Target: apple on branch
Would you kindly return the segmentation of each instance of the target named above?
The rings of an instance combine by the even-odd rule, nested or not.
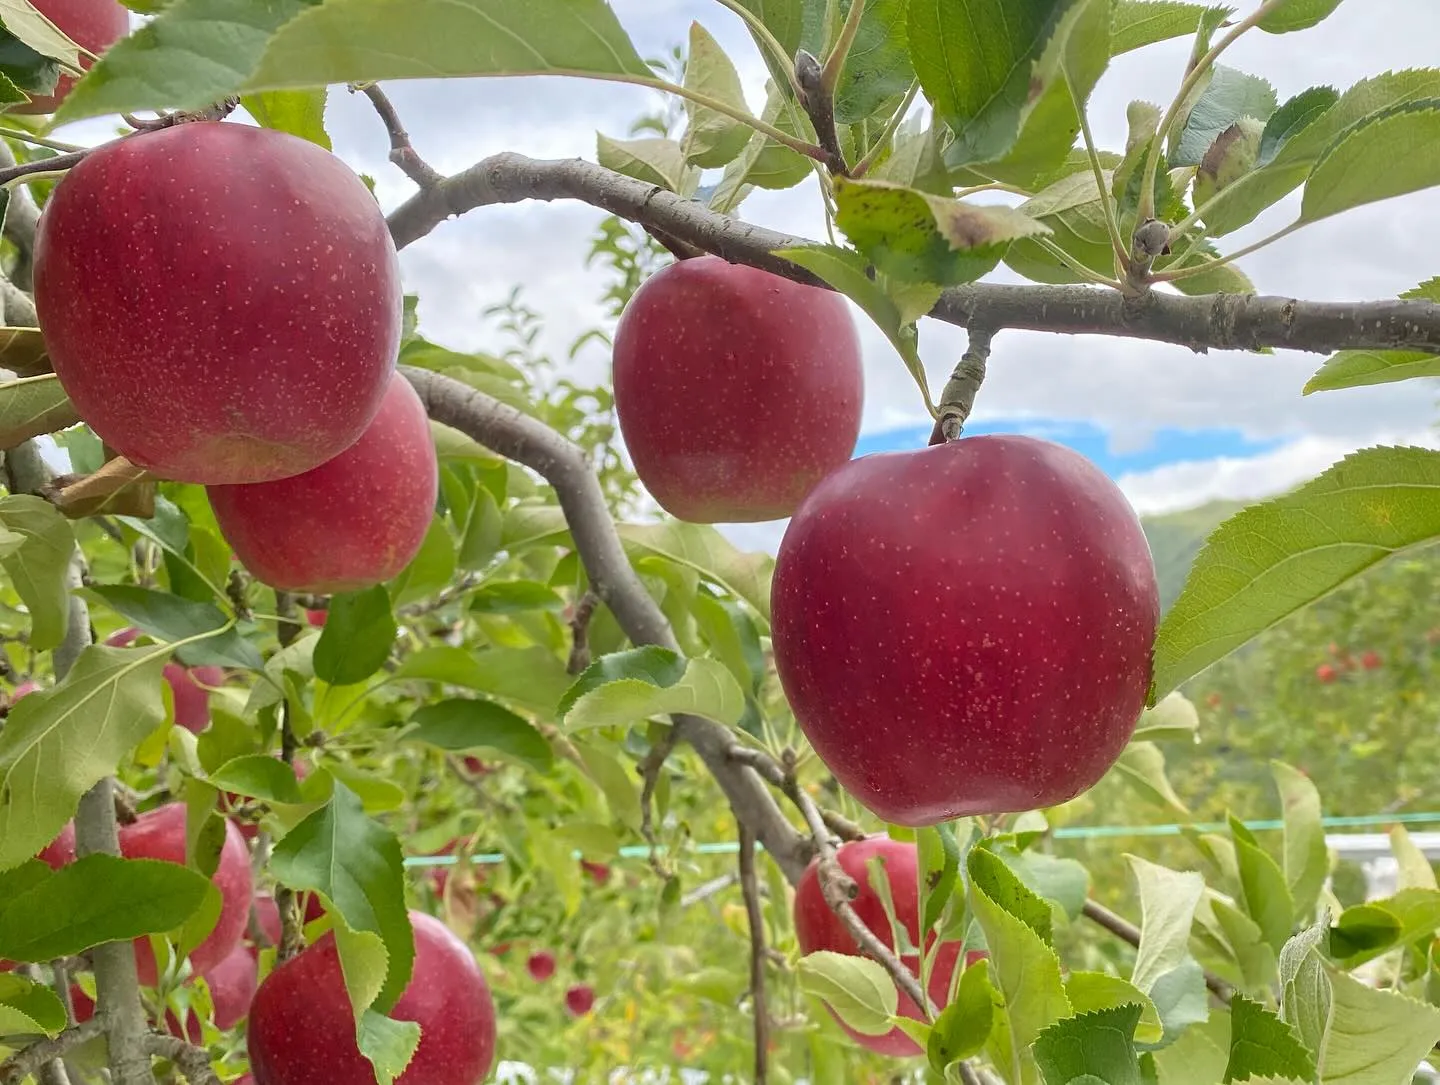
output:
[[[98,55],[102,54],[128,33],[130,22],[128,9],[116,0],[31,0],[35,8],[83,50]],[[32,95],[29,101],[7,106],[4,111],[19,114],[52,114],[69,94],[77,78],[62,71],[52,92],[44,95]],[[81,68],[88,71],[95,62],[82,51],[79,58]]]

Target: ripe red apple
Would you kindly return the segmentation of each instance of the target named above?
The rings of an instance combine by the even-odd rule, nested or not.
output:
[[[315,144],[283,132],[243,124],[209,121],[185,123],[112,141],[93,150],[58,183],[40,218],[34,253],[35,302],[54,370],[81,417],[118,453],[162,478],[205,484],[260,482],[301,473],[332,459],[355,442],[374,418],[395,366],[401,329],[402,296],[396,252],[376,199],[347,165]]]
[[[278,946],[282,937],[282,926],[277,904],[273,896],[268,893],[256,893],[251,907],[255,913],[257,924],[271,947]],[[252,957],[257,960],[261,947],[247,937],[247,947]]]
[[[246,1017],[257,989],[258,979],[257,961],[243,944],[238,945],[204,977],[211,993],[216,1028],[228,1031]]]
[[[226,820],[226,838],[213,879],[222,896],[222,911],[210,935],[188,956],[194,973],[203,976],[220,964],[239,943],[247,924],[253,892],[249,853],[235,824]],[[186,810],[184,803],[170,803],[140,815],[136,821],[118,829],[121,854],[127,858],[151,858],[184,865]],[[75,859],[74,830],[71,823],[39,856],[55,869]],[[157,981],[156,962],[147,938],[135,941],[137,971],[142,985],[154,986]]]
[[[1381,656],[1376,651],[1368,650],[1362,654],[1360,662],[1362,667],[1367,670],[1377,669],[1383,666],[1383,661]]]
[[[607,885],[611,877],[611,869],[607,864],[581,859],[581,866],[585,873],[598,885],[602,886]]]
[[[129,14],[126,8],[114,0],[32,0],[35,7],[73,41],[91,53],[101,55],[129,32]],[[74,85],[76,78],[62,72],[53,91],[47,95],[38,95],[23,103],[6,107],[7,112],[22,114],[47,114],[55,111]],[[88,71],[94,62],[81,53],[80,67]]]
[[[437,456],[424,407],[410,383],[397,374],[392,377],[378,414],[360,439],[332,460],[295,477],[252,485],[210,486],[207,491],[221,531],[254,577],[278,589],[326,594],[354,590],[386,581],[398,574],[417,553],[433,518],[438,490]]]
[[[556,969],[556,959],[551,952],[542,950],[531,954],[527,960],[526,965],[527,970],[531,977],[538,982],[544,982],[552,977]]]
[[[1318,665],[1315,670],[1316,678],[1322,683],[1331,683],[1336,680],[1338,673],[1335,667],[1327,663]]]
[[[165,665],[162,674],[172,690],[176,724],[194,733],[199,733],[209,726],[210,719],[209,706],[210,688],[223,685],[226,676],[223,668],[210,665],[188,668],[172,660]],[[110,635],[103,643],[108,646],[127,647],[139,637],[140,631],[135,627],[126,627]]]
[[[36,682],[32,680],[27,680],[16,685],[10,696],[9,703],[12,706],[20,700],[32,693],[39,691],[42,687]]]
[[[851,457],[859,432],[863,394],[861,352],[855,324],[841,295],[710,255],[672,263],[643,283],[624,310],[616,330],[613,353],[615,405],[621,431],[639,477],[662,508],[678,518],[698,523],[766,521],[789,516],[812,485]]]
[[[772,634],[777,670],[790,705],[816,752],[843,786],[886,822],[925,826],[968,814],[1026,811],[1067,801],[1096,783],[1123,750],[1145,705],[1159,610],[1154,562],[1137,517],[1118,487],[1083,456],[1061,445],[1025,436],[987,434],[911,451],[867,455],[834,471],[807,496],[789,525],[779,548],[772,584]]]
[[[896,841],[883,834],[843,844],[837,851],[837,862],[860,888],[852,904],[859,918],[888,948],[894,949],[894,939],[882,900],[870,884],[867,863],[876,855],[883,859],[896,915],[904,924],[912,944],[919,944],[917,857],[914,843]],[[817,859],[810,864],[797,886],[792,912],[801,952],[807,954],[822,950],[859,956],[859,947],[825,900],[819,884]],[[937,1009],[944,1008],[962,944],[959,940],[943,942],[933,963],[928,992]],[[892,1057],[919,1054],[919,1048],[898,1026],[882,1036],[867,1036],[840,1022],[845,1031],[866,1048]],[[897,1012],[903,1016],[922,1020],[921,1010],[904,992],[899,992]],[[902,956],[903,962],[918,976],[920,963],[917,955]],[[967,965],[985,955],[978,951],[967,954]],[[934,932],[927,932],[926,950],[934,943]]]
[[[587,1014],[592,1010],[595,999],[594,989],[587,985],[576,985],[570,987],[565,993],[565,1002],[567,1010],[573,1017],[581,1017]]]
[[[328,619],[328,609],[314,609],[306,608],[305,612],[307,623],[313,627],[323,627]]]
[[[373,1085],[375,1072],[356,1046],[354,1016],[344,983],[333,933],[328,933],[311,946],[275,969],[262,983],[251,1006],[247,1039],[252,1072],[258,1085]],[[443,923],[427,914],[410,911],[416,950],[413,978],[389,1014],[395,1019],[418,1022],[422,1034],[415,1057],[395,1085],[478,1085],[490,1071],[495,1057],[496,1026],[494,1006],[488,985],[471,952]]]

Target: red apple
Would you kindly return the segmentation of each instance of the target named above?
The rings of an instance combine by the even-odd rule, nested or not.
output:
[[[567,1010],[572,1016],[581,1017],[589,1013],[593,1008],[595,997],[593,989],[587,985],[574,985],[567,990],[565,996],[565,1002]]]
[[[531,977],[538,982],[544,982],[552,977],[556,969],[556,959],[550,951],[537,951],[529,956],[526,963],[527,970]]]
[[[356,1046],[354,1016],[344,983],[333,933],[328,933],[310,947],[275,969],[263,982],[252,1003],[247,1036],[251,1068],[258,1085],[373,1085],[375,1072]],[[397,1020],[418,1022],[422,1033],[415,1057],[395,1085],[479,1085],[494,1063],[496,1034],[495,1011],[488,985],[470,950],[436,918],[412,910],[416,954],[412,980],[389,1014]]]
[[[896,917],[904,923],[912,944],[919,944],[917,861],[915,844],[877,835],[846,843],[836,850],[838,863],[860,888],[852,904],[859,918],[888,948],[894,949],[894,939],[882,900],[870,884],[867,862],[879,855],[884,861]],[[818,879],[818,859],[807,868],[797,886],[793,906],[795,928],[802,954],[824,950],[859,956],[859,947],[825,900]],[[932,967],[928,992],[937,1009],[944,1008],[962,943],[956,940],[942,943]],[[884,1055],[907,1056],[920,1053],[918,1046],[898,1027],[878,1037],[859,1034],[841,1021],[841,1025],[859,1044]],[[922,1010],[905,994],[899,991],[898,1014],[920,1020]],[[912,954],[901,959],[918,977],[920,959]],[[926,950],[934,943],[934,932],[927,933]],[[984,954],[973,953],[966,956],[968,964]]]
[[[92,54],[101,55],[129,32],[129,14],[126,8],[114,0],[31,0],[35,7],[73,41]],[[74,85],[76,78],[62,72],[53,91],[47,95],[35,95],[27,102],[6,107],[7,112],[22,114],[47,114],[55,111]],[[94,62],[81,53],[79,67],[88,71]]]
[[[417,553],[433,519],[438,487],[438,463],[425,409],[411,385],[398,374],[392,377],[378,414],[360,439],[332,460],[296,477],[250,485],[208,487],[208,494],[221,531],[254,577],[278,589],[328,594],[367,587],[394,578]]]
[[[187,668],[175,662],[166,663],[163,673],[172,690],[175,710],[175,724],[197,734],[206,729],[210,722],[209,703],[210,687],[217,687],[223,684],[226,676],[223,668],[209,665]]]
[[[1206,699],[1207,707],[1214,709],[1219,708],[1223,703],[1223,696],[1218,692],[1211,692]]]
[[[1338,673],[1335,667],[1327,663],[1317,666],[1315,670],[1316,678],[1322,683],[1331,683],[1335,681]]]
[[[242,943],[238,945],[204,977],[209,988],[214,1010],[214,1023],[218,1029],[229,1030],[246,1017],[257,989],[258,979],[257,960]],[[198,1033],[198,1023],[191,1014],[191,1018]]]
[[[777,670],[790,705],[816,752],[843,786],[885,821],[912,826],[933,824],[965,815],[1023,811],[1068,801],[1097,782],[1125,748],[1146,701],[1159,608],[1155,566],[1138,518],[1117,486],[1082,455],[1060,445],[1025,436],[987,434],[911,451],[867,455],[834,471],[807,496],[789,525],[779,548],[772,584],[772,634]]]
[[[581,866],[584,871],[598,885],[603,886],[609,883],[611,875],[610,867],[606,864],[581,859]]]
[[[307,623],[313,627],[323,627],[326,623],[328,616],[328,610],[322,609],[312,609],[306,608],[305,612]]]
[[[94,149],[58,183],[41,216],[34,251],[34,298],[53,368],[80,416],[118,453],[162,478],[205,484],[263,482],[307,471],[339,455],[359,438],[378,411],[397,358],[403,309],[398,259],[382,213],[372,194],[346,164],[314,143],[276,130],[225,122],[191,122],[117,139]]]
[[[273,896],[268,893],[256,893],[252,906],[259,927],[270,946],[278,946],[282,937],[282,926],[277,904]],[[258,959],[260,948],[254,941],[246,939],[251,958]]]
[[[1372,650],[1367,650],[1362,654],[1360,662],[1362,667],[1367,670],[1377,669],[1383,666],[1383,661],[1381,656],[1376,652]]]
[[[613,350],[615,407],[621,431],[639,477],[662,508],[680,519],[701,523],[766,521],[789,516],[810,487],[851,457],[859,432],[863,394],[861,352],[855,324],[841,295],[710,255],[677,261],[651,277],[634,294],[617,325]]]
[[[19,701],[30,694],[39,691],[42,687],[36,682],[32,680],[27,680],[16,685],[11,694],[9,702],[12,706]]]

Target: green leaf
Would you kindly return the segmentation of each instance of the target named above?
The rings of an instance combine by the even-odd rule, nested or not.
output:
[[[237,91],[259,63],[272,36],[280,27],[319,0],[271,0],[259,5],[246,0],[176,0],[157,17],[112,46],[68,96],[54,116],[57,124],[108,113],[168,108],[188,110],[199,109]],[[315,78],[308,85],[315,86],[329,81]]]
[[[1326,113],[1339,99],[1339,92],[1329,86],[1315,86],[1301,92],[1283,103],[1267,121],[1262,134],[1257,166],[1265,166],[1272,162],[1287,143]]]
[[[543,772],[553,765],[554,755],[549,742],[525,719],[493,702],[469,698],[454,698],[421,707],[411,717],[412,728],[405,737],[451,751],[488,749],[513,758]]]
[[[1281,801],[1284,830],[1284,864],[1285,880],[1295,908],[1294,920],[1304,920],[1310,916],[1329,869],[1329,860],[1322,821],[1320,796],[1315,786],[1305,774],[1278,761],[1271,761],[1271,769]]]
[[[904,361],[913,378],[923,386],[926,379],[924,363],[918,352],[918,335],[914,317],[907,318],[885,286],[867,274],[868,262],[858,253],[834,246],[816,245],[776,251],[777,255],[811,271],[859,305],[886,336]]]
[[[685,188],[687,169],[684,152],[680,144],[670,139],[651,137],[626,140],[617,139],[597,134],[597,162],[603,167],[679,194]]]
[[[1171,870],[1133,855],[1125,855],[1136,882],[1142,909],[1141,937],[1131,978],[1132,983],[1143,992],[1150,994],[1159,978],[1184,964],[1189,957],[1189,936],[1196,908],[1204,890],[1204,880],[1199,874]]]
[[[273,803],[299,805],[305,802],[294,770],[281,759],[267,754],[248,754],[229,760],[208,776],[209,782],[216,788]]]
[[[1217,63],[1213,68],[1210,79],[1192,107],[1169,157],[1169,166],[1200,166],[1207,152],[1221,134],[1244,117],[1263,123],[1276,111],[1278,101],[1274,89],[1266,80]]]
[[[421,1038],[421,1027],[413,1021],[398,1021],[367,1008],[360,1014],[357,1022],[356,1039],[358,1048],[374,1067],[379,1085],[389,1085],[400,1076],[413,1058]]]
[[[645,84],[654,80],[654,74],[637,53],[606,0],[531,0],[519,5],[510,0],[409,0],[400,6],[388,0],[328,0],[285,25],[271,40],[257,69],[243,87],[252,90],[383,80],[512,75],[581,75],[622,76]]]
[[[1149,994],[1163,1025],[1162,1045],[1171,1044],[1193,1025],[1205,1022],[1210,1018],[1209,995],[1203,970],[1197,961],[1187,957],[1181,964],[1157,977],[1152,984]],[[1147,1042],[1137,1034],[1137,1042]]]
[[[723,213],[733,213],[752,186],[770,190],[779,190],[793,187],[812,175],[813,160],[759,132],[755,132],[738,158],[728,164],[710,199],[710,208]],[[760,118],[789,135],[813,139],[815,134],[798,107],[772,82],[767,85],[767,101]]]
[[[1049,234],[1049,228],[1019,210],[999,205],[978,205],[937,196],[885,182],[835,178],[836,223],[858,249],[877,269],[904,281],[955,285],[976,280],[996,267],[1008,244],[1018,238]]]
[[[1224,522],[1213,532],[1193,564],[1183,591],[1162,620],[1155,647],[1154,695],[1162,695],[1266,629],[1394,553],[1440,537],[1440,453],[1424,449],[1378,447],[1351,454],[1316,479],[1283,496],[1248,507]]]
[[[928,931],[940,918],[951,899],[959,873],[960,850],[952,827],[944,823],[934,826],[922,827],[916,830],[916,838],[919,885],[921,896],[920,931]]]
[[[756,623],[747,611],[737,603],[702,592],[696,596],[692,609],[703,636],[713,654],[725,663],[741,686],[753,695],[766,675],[765,659]]]
[[[672,682],[656,682],[649,676],[619,678],[582,694],[562,713],[562,723],[571,731],[616,725],[627,725],[650,717],[680,713],[702,716],[733,727],[738,725],[746,710],[745,694],[725,665],[714,659],[698,658],[688,660],[682,675]]]
[[[1230,821],[1236,854],[1245,910],[1261,929],[1263,937],[1277,954],[1290,937],[1295,907],[1286,883],[1285,875],[1272,857],[1261,848],[1232,815]]]
[[[907,30],[913,65],[926,96],[955,133],[954,154],[946,157],[953,166],[998,160],[1013,147],[1023,125],[1039,95],[1034,83],[1038,62],[1071,4],[1070,0],[1011,0],[1003,5],[982,0],[923,0],[910,5]]]
[[[268,91],[241,96],[241,105],[262,127],[283,131],[307,140],[329,150],[333,147],[324,123],[328,97],[328,88],[320,87],[300,90]]]
[[[1159,1012],[1151,999],[1128,981],[1106,973],[1089,971],[1072,971],[1066,979],[1066,992],[1074,1012],[1081,1014],[1133,1005],[1139,1012],[1137,1023],[1129,1035],[1137,1042],[1149,1044],[1161,1040],[1164,1030]]]
[[[1404,889],[1387,898],[1371,901],[1345,909],[1330,932],[1328,953],[1346,968],[1353,968],[1383,954],[1397,945],[1410,942],[1440,930],[1440,892],[1427,889]]]
[[[1020,879],[1037,895],[1058,906],[1071,919],[1077,918],[1083,909],[1089,889],[1089,874],[1085,867],[1076,860],[1058,857],[1031,849],[1020,851],[996,844],[992,849]]]
[[[1302,391],[1306,395],[1319,391],[1334,390],[1389,383],[1410,379],[1440,377],[1440,355],[1418,351],[1353,349],[1338,352],[1330,357],[1305,385]]]
[[[1162,752],[1153,742],[1131,740],[1113,766],[1143,798],[1184,818],[1189,818],[1190,812],[1172,788],[1165,771],[1165,760]]]
[[[66,1012],[58,997],[47,986],[16,975],[0,974],[0,1044],[16,1046],[43,1036],[54,1037],[67,1027]],[[6,1044],[7,1039],[20,1042]]]
[[[65,865],[27,891],[8,899],[0,913],[0,957],[29,962],[40,962],[76,955],[105,942],[124,941],[177,928],[200,905],[209,882],[203,875],[180,864],[155,859],[126,859],[95,853]]]
[[[53,376],[52,366],[41,329],[19,326],[0,326],[0,366],[13,372],[19,377]]]
[[[908,0],[864,0],[866,7],[834,93],[835,117],[840,124],[862,123],[889,101],[904,94],[915,77],[909,54],[906,29]],[[842,18],[848,14],[852,0],[844,0],[839,13]]]
[[[1315,1058],[1300,1042],[1293,1029],[1262,1005],[1236,993],[1231,1002],[1232,1037],[1229,1058],[1223,1079],[1224,1083],[1242,1082],[1251,1077],[1268,1075],[1311,1081],[1316,1073]]]
[[[45,16],[32,4],[14,0],[0,0],[0,18],[6,31],[20,42],[43,57],[56,59],[73,71],[79,71],[80,56],[76,43],[51,19]]]
[[[1196,3],[1187,3],[1176,0],[1119,0],[1114,5],[1112,18],[1111,49],[1113,56],[1158,42],[1195,33],[1204,16],[1220,11],[1229,13],[1231,9]]]
[[[1131,741],[1182,741],[1192,743],[1198,741],[1197,733],[1199,725],[1198,713],[1193,703],[1179,691],[1171,691],[1153,707],[1142,712]]]
[[[170,593],[130,585],[98,584],[86,589],[87,593],[100,599],[145,634],[161,642],[174,643],[213,632],[217,634],[182,646],[174,653],[180,661],[192,666],[209,665],[259,671],[264,669],[264,660],[257,648],[242,637],[226,615],[212,603],[189,600]]]
[[[1299,222],[1310,223],[1367,203],[1383,200],[1440,184],[1440,99],[1429,99],[1405,104],[1368,117],[1346,131],[1316,163],[1305,185]]]
[[[1240,908],[1216,895],[1207,896],[1196,916],[1202,927],[1209,927],[1201,917],[1207,912],[1219,934],[1217,944],[1223,949],[1228,949],[1242,972],[1244,987],[1259,988],[1274,982],[1277,965],[1276,954],[1260,925]]]
[[[1047,1082],[1069,1083],[1088,1074],[1107,1085],[1142,1085],[1138,1056],[1132,1038],[1143,1011],[1140,1005],[1132,1003],[1091,1012],[1083,1012],[1055,1023],[1041,1032],[1034,1042],[1034,1056]]]
[[[688,123],[683,141],[683,158],[702,168],[724,167],[743,152],[753,133],[751,128],[729,116],[686,99],[685,106]],[[684,74],[685,87],[748,114],[749,110],[739,76],[732,62],[714,37],[696,21],[690,27],[689,47]]]
[[[454,685],[499,697],[552,717],[560,699],[573,682],[563,663],[550,649],[539,647],[517,649],[492,647],[477,651],[444,645],[434,645],[415,652],[404,659],[393,676],[396,680],[413,679]]]
[[[612,682],[624,679],[639,680],[655,686],[671,686],[684,677],[688,662],[683,656],[672,650],[652,645],[605,654],[592,662],[574,681],[559,702],[557,713],[562,719],[582,696]]]
[[[1390,826],[1389,835],[1392,850],[1399,866],[1397,884],[1399,890],[1413,889],[1434,890],[1438,888],[1434,869],[1424,852],[1417,847],[1402,824]]]
[[[381,669],[394,646],[398,628],[385,586],[377,585],[361,591],[341,593],[331,597],[327,619],[314,650],[313,660],[315,676],[333,685],[348,685],[361,682]]]
[[[48,501],[31,495],[13,494],[0,498],[0,530],[24,536],[24,543],[0,558],[0,562],[31,616],[30,649],[38,651],[52,650],[62,642],[68,616],[69,594],[66,577],[75,542],[72,526]]]
[[[9,449],[31,438],[63,429],[78,423],[80,419],[56,377],[52,373],[0,383],[0,449]]]
[[[63,682],[31,694],[12,705],[0,736],[0,871],[19,865],[49,844],[76,812],[81,796],[100,780],[115,773],[120,764],[166,716],[161,694],[163,668],[170,651],[164,646],[126,649],[87,645]]]
[[[1197,205],[1202,205],[1253,169],[1258,159],[1264,127],[1261,121],[1248,117],[1242,117],[1218,134],[1199,164],[1193,186],[1193,198]]]
[[[931,1067],[939,1074],[954,1062],[966,1059],[982,1051],[990,1037],[994,1023],[995,1005],[998,995],[989,981],[989,961],[982,958],[964,969],[955,997],[939,1014],[928,1039],[926,1054]]]
[[[1294,1028],[1303,1045],[1312,1052],[1320,1052],[1331,1019],[1333,1000],[1332,986],[1317,947],[1323,943],[1326,932],[1326,921],[1321,921],[1292,937],[1281,950],[1278,963],[1278,979],[1280,990],[1280,1018]]]
[[[898,998],[893,980],[881,965],[867,958],[828,951],[820,951],[803,956],[796,966],[801,989],[826,1002],[847,1025],[865,1035],[884,1035],[892,1029],[890,1018],[896,1013]]]
[[[1287,0],[1273,9],[1256,24],[1261,30],[1274,34],[1281,34],[1310,28],[1321,22],[1337,9],[1342,0]]]
[[[383,945],[387,960],[384,983],[372,997],[374,1005],[383,1012],[393,1005],[410,980],[414,956],[414,942],[406,908],[402,854],[396,835],[365,815],[358,796],[337,780],[329,802],[306,817],[275,844],[270,867],[278,881],[292,889],[322,893],[328,904],[327,910],[339,916],[350,931],[374,935]],[[370,1007],[354,1001],[357,1016]],[[346,948],[341,943],[341,961],[345,964]]]
[[[786,64],[817,30],[812,3],[807,0],[739,0],[739,5],[754,14],[780,45],[783,51]],[[780,62],[770,55],[760,38],[752,32],[757,46],[770,68],[772,77],[782,81],[786,79],[785,69],[780,67]]]
[[[1346,973],[1332,974],[1333,1010],[1324,1045],[1319,1057],[1325,1085],[1392,1085],[1407,1081],[1440,1037],[1440,1009],[1391,990],[1377,990]]]
[[[437,515],[433,520],[417,554],[407,567],[390,584],[393,604],[397,607],[428,598],[431,594],[447,586],[453,579],[457,564],[455,544],[443,519]]]
[[[1003,1029],[998,1022],[987,1046],[990,1057],[1010,1082],[1034,1082],[1035,1072],[1030,1046],[1043,1029],[1072,1012],[1061,978],[1060,962],[1046,939],[1033,925],[1040,922],[1048,932],[1051,915],[1049,907],[1023,887],[997,857],[978,847],[971,850],[968,863],[970,908],[984,933],[993,981],[1004,1000]],[[1025,912],[1027,919],[1018,918],[1014,910]]]
[[[659,556],[694,570],[751,606],[768,626],[770,613],[769,594],[775,558],[764,552],[745,553],[739,550],[713,527],[670,519],[658,524],[619,524],[617,528],[632,560],[645,555]]]

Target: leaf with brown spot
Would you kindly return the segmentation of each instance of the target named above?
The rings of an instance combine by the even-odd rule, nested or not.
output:
[[[67,518],[76,519],[105,513],[146,519],[154,515],[157,484],[145,470],[134,465],[121,456],[107,462],[99,471],[83,476],[68,475],[57,478],[51,500]]]
[[[1194,183],[1193,196],[1196,205],[1200,206],[1254,168],[1257,161],[1265,125],[1254,118],[1242,117],[1221,132],[1201,159]]]

